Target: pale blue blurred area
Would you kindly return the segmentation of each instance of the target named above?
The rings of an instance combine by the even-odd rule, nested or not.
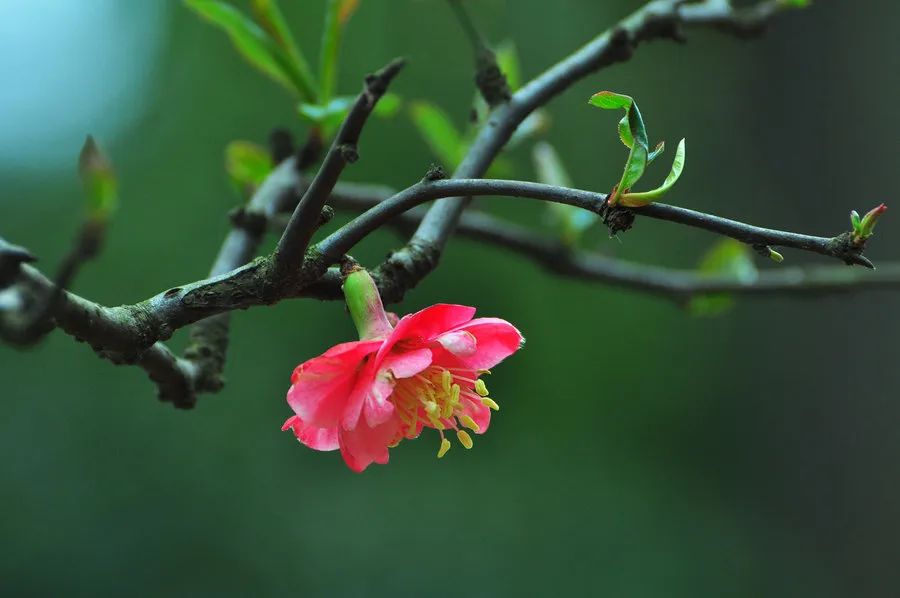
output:
[[[0,171],[32,172],[72,169],[72,160],[88,132],[109,142],[126,133],[145,114],[154,93],[153,79],[167,36],[167,14],[178,4],[160,0],[138,1],[108,0],[0,0]]]

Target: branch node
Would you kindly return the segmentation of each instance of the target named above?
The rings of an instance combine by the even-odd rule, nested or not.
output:
[[[476,61],[476,67],[475,84],[482,96],[489,106],[494,107],[500,104],[507,102],[511,99],[511,92],[505,75],[498,65],[495,53],[485,46],[478,54]]]
[[[448,176],[446,172],[440,164],[432,163],[426,172],[423,178],[422,177],[422,182],[431,182],[441,180],[448,178]]]
[[[359,158],[359,154],[355,144],[343,144],[338,147],[342,158],[346,163],[351,164],[355,163]]]
[[[862,253],[865,248],[865,242],[855,242],[851,232],[846,232],[833,238],[829,244],[829,249],[832,255],[837,258],[842,260],[846,265],[860,265],[875,270],[875,265],[868,259]]]
[[[323,206],[318,219],[317,228],[319,228],[323,226],[332,220],[335,214],[335,210],[330,206],[327,205]]]
[[[635,214],[629,209],[618,206],[611,206],[605,201],[599,209],[599,214],[603,222],[607,227],[611,236],[615,236],[619,233],[628,231],[632,228],[635,218]]]
[[[505,75],[500,68],[495,53],[490,48],[463,5],[462,0],[450,0],[450,5],[453,10],[472,46],[475,58],[475,64],[476,68],[475,81],[476,86],[486,103],[491,107],[507,102],[511,99],[511,92]]]

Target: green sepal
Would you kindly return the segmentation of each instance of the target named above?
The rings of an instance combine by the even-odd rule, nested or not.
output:
[[[345,277],[342,288],[347,306],[358,332],[360,340],[367,340],[385,337],[391,333],[392,327],[389,321],[374,280],[366,270],[357,266]]]

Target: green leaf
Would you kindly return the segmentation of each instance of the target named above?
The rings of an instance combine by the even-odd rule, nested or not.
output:
[[[683,138],[678,144],[672,166],[669,174],[661,186],[650,191],[634,193],[626,193],[622,195],[621,200],[623,205],[630,207],[638,207],[648,204],[662,196],[672,188],[679,178],[684,168],[686,151],[685,146],[685,141]]]
[[[740,282],[751,283],[758,277],[758,272],[753,258],[753,254],[749,246],[735,239],[727,238],[716,243],[704,256],[699,265],[700,274],[719,276],[725,275],[733,277]]]
[[[665,148],[665,141],[660,141],[654,149],[648,156],[648,165],[651,163],[664,152]]]
[[[233,141],[226,146],[225,155],[225,167],[231,181],[241,193],[248,194],[258,187],[271,172],[274,166],[270,155],[266,148],[248,141]]]
[[[720,315],[731,309],[735,303],[734,297],[726,293],[717,293],[694,296],[688,303],[687,308],[690,314],[699,317],[712,317]]]
[[[597,107],[604,109],[623,109],[627,111],[633,103],[633,99],[629,96],[608,91],[602,91],[595,94],[590,98],[589,103]]]
[[[712,247],[702,259],[699,265],[699,273],[705,276],[731,278],[739,282],[752,283],[759,275],[750,248],[745,244],[733,239],[724,239]],[[732,296],[726,293],[715,293],[697,296],[693,298],[687,307],[693,315],[708,316],[718,315],[732,307],[734,300]]]
[[[116,209],[118,201],[117,186],[117,180],[111,164],[94,140],[92,136],[88,136],[82,148],[79,158],[79,173],[84,187],[87,203],[87,215],[90,220],[100,223],[105,223]]]
[[[463,138],[447,115],[439,108],[427,102],[421,101],[415,101],[410,104],[410,111],[413,122],[421,135],[437,158],[442,162],[445,167],[452,169],[456,167],[462,159],[466,149],[466,144]]]
[[[624,172],[614,194],[617,197],[621,196],[623,191],[630,189],[641,177],[646,168],[648,157],[648,153],[645,146],[636,143],[632,149],[626,162]],[[615,206],[615,201],[610,202]]]
[[[316,103],[301,103],[298,107],[299,114],[315,124],[327,126],[337,126],[341,123],[348,113],[354,102],[354,98],[350,96],[342,96],[331,99],[326,105]]]
[[[315,87],[314,78],[306,59],[295,40],[279,8],[276,0],[251,0],[251,8],[257,22],[290,58],[305,81],[304,85],[310,94]]]
[[[859,233],[861,226],[861,219],[859,213],[855,210],[851,210],[850,214],[852,229],[855,232]]]
[[[811,5],[811,0],[777,0],[779,5],[784,8],[805,8]]]
[[[338,68],[338,63],[344,28],[346,24],[358,6],[360,0],[328,0],[320,53],[320,84],[318,100],[319,104],[327,104],[331,99],[335,91]]]
[[[649,159],[649,144],[645,126],[636,102],[629,96],[608,91],[602,91],[593,95],[590,100],[590,104],[603,109],[623,109],[626,113],[625,117],[619,123],[618,127],[620,139],[630,150],[622,177],[608,200],[609,205],[616,205],[621,194],[627,192],[642,176]]]
[[[507,40],[497,46],[495,53],[497,64],[503,74],[506,78],[507,84],[511,91],[517,90],[521,84],[520,65],[516,48],[514,42]]]
[[[567,246],[574,246],[583,232],[594,224],[598,220],[598,216],[591,212],[572,206],[550,202],[548,206],[551,221],[559,228],[561,238]],[[567,187],[572,187],[572,181],[555,149],[547,141],[535,144],[532,154],[538,180],[546,184]]]
[[[619,121],[618,126],[619,137],[625,146],[629,149],[633,148],[634,141],[630,129],[628,121],[628,116],[626,115]]]
[[[303,69],[279,46],[277,42],[255,23],[229,4],[213,0],[185,0],[186,5],[202,17],[225,31],[238,51],[255,67],[276,81],[305,99],[313,99],[314,87],[310,78],[303,75]]]
[[[381,118],[391,118],[397,115],[402,107],[403,101],[401,97],[397,94],[387,92],[382,96],[373,109],[373,114]]]
[[[859,227],[855,230],[861,240],[865,240],[872,236],[874,228],[877,222],[887,209],[886,205],[882,203],[865,214],[860,220]]]
[[[329,138],[342,123],[349,112],[356,98],[351,96],[341,96],[333,98],[326,106],[315,103],[300,103],[297,110],[301,116],[313,123],[320,126],[325,138]],[[398,112],[402,105],[402,100],[397,94],[385,93],[376,104],[371,113],[382,118],[391,118]]]

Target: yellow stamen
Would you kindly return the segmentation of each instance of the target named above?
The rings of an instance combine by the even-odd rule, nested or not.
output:
[[[449,396],[444,406],[442,413],[442,418],[449,418],[452,414],[459,400],[460,388],[458,384],[453,384],[450,389]]]
[[[441,458],[448,452],[451,447],[451,444],[449,440],[444,437],[441,442],[439,450],[437,454],[437,458]]]
[[[484,370],[478,371],[476,376],[468,369],[433,366],[414,376],[397,381],[391,400],[395,403],[401,423],[401,437],[412,438],[418,435],[418,428],[422,423],[439,431],[442,439],[438,457],[442,457],[449,449],[449,440],[444,439],[444,432],[451,429],[455,431],[459,442],[467,449],[474,447],[470,432],[481,433],[481,429],[472,416],[466,414],[467,410],[477,406],[478,402],[492,410],[499,410],[499,405],[489,397],[486,384],[476,377],[490,372]]]
[[[462,415],[458,417],[462,425],[476,432],[480,432],[480,428],[476,422],[468,415]]]
[[[449,394],[451,391],[452,375],[449,371],[445,369],[441,375],[441,384],[443,389],[445,393]]]
[[[484,405],[495,411],[499,411],[499,406],[494,400],[487,397],[485,397],[480,400]]]

